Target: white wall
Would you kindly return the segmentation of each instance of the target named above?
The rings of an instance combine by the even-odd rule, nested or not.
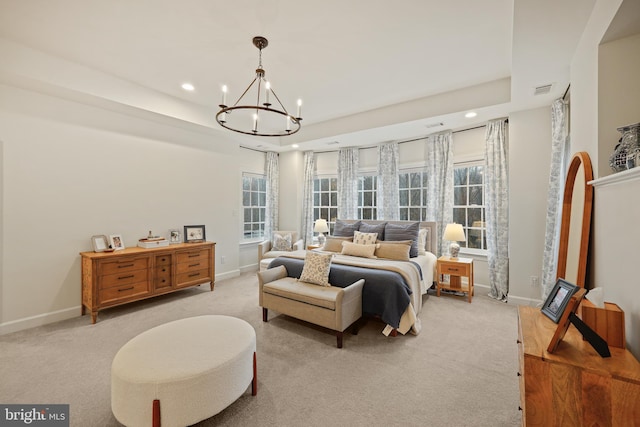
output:
[[[530,285],[530,276],[536,276],[539,284],[542,273],[542,259],[544,244],[548,186],[549,180],[551,152],[551,117],[550,106],[511,114],[509,120],[509,248],[510,258],[509,263],[510,301],[535,304],[541,299],[541,287]]]
[[[0,333],[79,315],[81,296],[79,252],[91,250],[90,236],[97,234],[122,234],[126,246],[133,246],[151,230],[165,236],[169,229],[191,224],[205,224],[207,240],[216,241],[216,278],[238,274],[238,211],[240,204],[240,178],[237,146],[219,141],[207,134],[165,125],[0,84],[0,139],[2,143],[2,230],[2,260]],[[226,258],[225,266],[219,263],[223,254]],[[152,137],[141,136],[147,130]]]

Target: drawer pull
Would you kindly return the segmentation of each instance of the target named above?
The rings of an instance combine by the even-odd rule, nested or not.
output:
[[[163,267],[162,272],[166,272],[166,269],[164,268]]]
[[[124,268],[133,267],[134,265],[132,262],[131,264],[119,265],[118,268]]]
[[[457,268],[449,268],[450,271],[454,272],[458,272],[460,270]]]
[[[118,292],[129,291],[127,290],[132,290],[135,288],[132,286],[127,288],[118,289]]]
[[[133,275],[130,275],[126,276],[118,277],[118,280],[122,280],[132,278],[136,276]]]
[[[195,267],[200,265],[200,263],[195,263],[197,264],[190,264],[189,267]]]
[[[194,254],[191,254],[187,256],[190,258],[198,257],[201,255],[198,253]]]
[[[166,261],[166,258],[162,258],[161,261],[164,261],[162,262]]]
[[[193,277],[198,276],[201,274],[199,273],[194,273],[192,274],[191,274],[187,277]]]
[[[166,281],[166,279],[162,279],[162,283],[165,283]]]

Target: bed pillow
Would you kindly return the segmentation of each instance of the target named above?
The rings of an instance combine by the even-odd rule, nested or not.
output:
[[[298,280],[302,282],[323,286],[331,286],[328,282],[329,273],[333,254],[331,253],[323,253],[311,251],[306,251],[306,255],[302,272],[300,277]]]
[[[275,232],[273,239],[272,250],[277,251],[292,251],[292,236],[290,233],[282,235]]]
[[[335,237],[354,237],[354,232],[358,230],[361,222],[358,221],[354,223],[347,223],[341,220],[337,220],[334,226],[334,230],[333,235]]]
[[[332,252],[342,252],[342,243],[346,241],[350,242],[354,239],[350,237],[340,237],[330,236],[332,237],[327,237],[324,245],[322,250]]]
[[[360,244],[349,242],[343,242],[342,253],[344,255],[348,255],[360,257],[371,258],[375,258],[374,254],[376,249],[378,245],[374,243],[375,244]]]
[[[375,251],[375,256],[379,258],[404,261],[409,261],[410,257],[409,255],[412,242],[411,240],[406,240],[404,241],[382,241],[378,243],[378,247]]]
[[[389,241],[412,240],[412,243],[410,253],[410,257],[414,257],[418,256],[418,248],[419,222],[413,222],[406,225],[403,225],[387,223],[385,227],[385,241]]]
[[[429,240],[429,229],[427,228],[420,228],[418,238],[418,255],[425,255],[427,251],[427,243]]]
[[[355,231],[354,234],[353,243],[356,244],[364,244],[362,245],[370,244],[374,244],[376,243],[378,234],[376,233],[364,233],[359,231]]]
[[[384,231],[386,222],[379,224],[369,224],[362,221],[358,229],[359,232],[370,233],[377,233],[378,240],[384,240]]]

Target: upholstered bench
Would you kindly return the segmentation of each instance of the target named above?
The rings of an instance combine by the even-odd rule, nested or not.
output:
[[[206,315],[173,321],[148,330],[130,340],[117,353],[113,360],[111,372],[111,403],[113,413],[118,421],[127,426],[182,426],[191,425],[219,413],[242,395],[251,382],[253,395],[257,394],[256,357],[256,337],[254,329],[245,321],[237,318],[219,315]]]
[[[268,309],[336,331],[337,347],[342,349],[343,343],[343,332],[351,325],[362,317],[362,291],[364,284],[363,278],[344,288],[331,286],[320,286],[299,281],[295,278],[287,276],[286,266],[280,266],[266,270],[258,272],[259,286],[259,304],[263,309],[263,321],[268,322]]]

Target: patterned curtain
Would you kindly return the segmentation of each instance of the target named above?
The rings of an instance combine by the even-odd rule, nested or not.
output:
[[[490,288],[490,297],[506,302],[509,288],[509,261],[508,244],[509,240],[508,219],[508,205],[509,201],[508,182],[508,124],[504,118],[487,122],[485,138],[486,143],[485,154],[486,167],[485,174],[485,195],[488,262]]]
[[[279,156],[277,152],[267,152],[265,161],[266,181],[266,206],[265,229],[265,239],[271,239],[273,230],[277,230],[279,224]]]
[[[399,220],[399,207],[398,148],[398,143],[383,144],[378,146],[378,175],[377,198],[377,218],[380,220]]]
[[[427,181],[427,221],[436,221],[437,225],[438,246],[436,256],[446,253],[449,242],[444,242],[442,239],[446,225],[453,222],[453,153],[452,132],[446,132],[428,136],[425,145],[425,150]]]
[[[569,158],[570,148],[568,129],[568,105],[563,99],[558,99],[553,102],[551,109],[552,127],[552,147],[547,206],[545,237],[545,245],[543,255],[543,263],[541,296],[544,301],[556,282],[560,228],[562,209],[562,203],[567,164]]]
[[[305,247],[312,242],[314,221],[313,210],[313,194],[315,170],[315,159],[313,151],[308,151],[304,153],[303,199],[302,202],[302,221],[301,238],[304,239],[304,243]]]
[[[357,148],[345,148],[339,150],[338,169],[338,183],[337,187],[338,203],[338,219],[354,219],[358,218],[358,178],[359,152]]]

